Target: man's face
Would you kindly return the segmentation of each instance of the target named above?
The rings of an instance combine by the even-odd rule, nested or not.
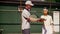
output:
[[[27,8],[30,9],[33,7],[30,5],[26,5]]]
[[[45,10],[43,11],[44,15],[47,15],[49,13],[47,12],[49,11]]]

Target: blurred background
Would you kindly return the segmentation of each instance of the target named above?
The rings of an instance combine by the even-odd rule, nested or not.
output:
[[[0,34],[21,34],[21,13],[20,12],[18,12],[18,8],[20,8],[20,7],[24,9],[25,6],[25,3],[27,0],[0,0]],[[56,19],[53,17],[54,14],[56,16],[58,15],[58,20],[60,20],[59,16],[60,17],[60,15],[59,14],[60,14],[60,0],[31,0],[33,2],[34,6],[32,7],[31,14],[35,14],[39,18],[43,14],[42,12],[43,12],[43,9],[44,7],[47,7],[47,9],[49,10],[49,15],[51,15],[53,17],[54,21],[56,21]],[[31,23],[31,34],[41,34],[42,31],[42,26],[43,24],[42,23]],[[59,26],[60,26],[60,24],[59,24],[60,22],[58,21],[58,23],[55,23],[54,27],[55,26],[56,34],[59,34]],[[57,13],[59,13],[59,14],[56,15],[54,13],[56,13],[57,10]],[[55,12],[54,11],[55,11]]]

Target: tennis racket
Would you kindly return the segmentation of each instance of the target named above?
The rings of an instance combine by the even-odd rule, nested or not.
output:
[[[36,22],[38,18],[37,17],[37,16],[33,14],[29,16],[31,17],[30,18],[32,22]]]

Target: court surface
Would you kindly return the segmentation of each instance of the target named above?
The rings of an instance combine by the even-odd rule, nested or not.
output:
[[[20,33],[4,33],[7,34],[22,34]],[[33,34],[42,34],[40,33],[30,33]],[[58,33],[60,32],[56,33],[54,34],[60,34]]]

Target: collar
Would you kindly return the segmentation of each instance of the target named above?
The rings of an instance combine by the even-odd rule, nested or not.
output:
[[[30,12],[30,9],[28,9],[24,8],[29,12]]]

